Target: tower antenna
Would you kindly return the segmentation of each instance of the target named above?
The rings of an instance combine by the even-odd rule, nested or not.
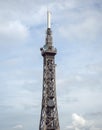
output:
[[[51,28],[51,12],[47,10],[47,28]]]

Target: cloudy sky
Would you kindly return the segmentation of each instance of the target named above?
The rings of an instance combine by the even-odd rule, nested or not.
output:
[[[56,65],[57,63],[56,72],[56,80],[58,106],[59,118],[61,130],[102,130],[102,35],[102,0],[35,0],[0,0],[0,130],[39,130],[39,124],[41,108],[42,80],[43,72],[43,60],[40,52],[40,48],[45,44],[46,22],[46,14],[47,8],[51,10],[52,14],[52,20],[53,42],[54,46],[57,48],[58,52],[56,56]]]

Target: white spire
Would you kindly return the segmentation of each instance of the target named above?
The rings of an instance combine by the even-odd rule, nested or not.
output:
[[[47,11],[47,28],[51,28],[51,15],[50,11]]]

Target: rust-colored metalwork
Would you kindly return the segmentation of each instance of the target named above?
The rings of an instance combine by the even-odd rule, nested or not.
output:
[[[40,121],[39,130],[60,130],[58,116],[57,106],[56,93],[56,89],[55,72],[55,60],[54,58],[57,52],[56,47],[55,49],[52,45],[52,33],[50,28],[47,28],[46,42],[44,46],[40,49],[41,51],[41,53],[43,57],[43,86],[42,99],[42,103],[41,116]]]

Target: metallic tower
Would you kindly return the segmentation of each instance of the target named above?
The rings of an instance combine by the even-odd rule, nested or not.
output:
[[[46,37],[46,42],[44,46],[40,49],[41,51],[41,53],[43,57],[43,84],[42,101],[42,105],[40,121],[39,130],[60,130],[58,116],[57,106],[56,93],[56,88],[55,71],[55,60],[54,58],[57,52],[56,47],[55,49],[52,45],[52,32],[50,26],[50,12],[48,12],[47,19],[48,19],[47,24],[48,24],[47,28]]]

